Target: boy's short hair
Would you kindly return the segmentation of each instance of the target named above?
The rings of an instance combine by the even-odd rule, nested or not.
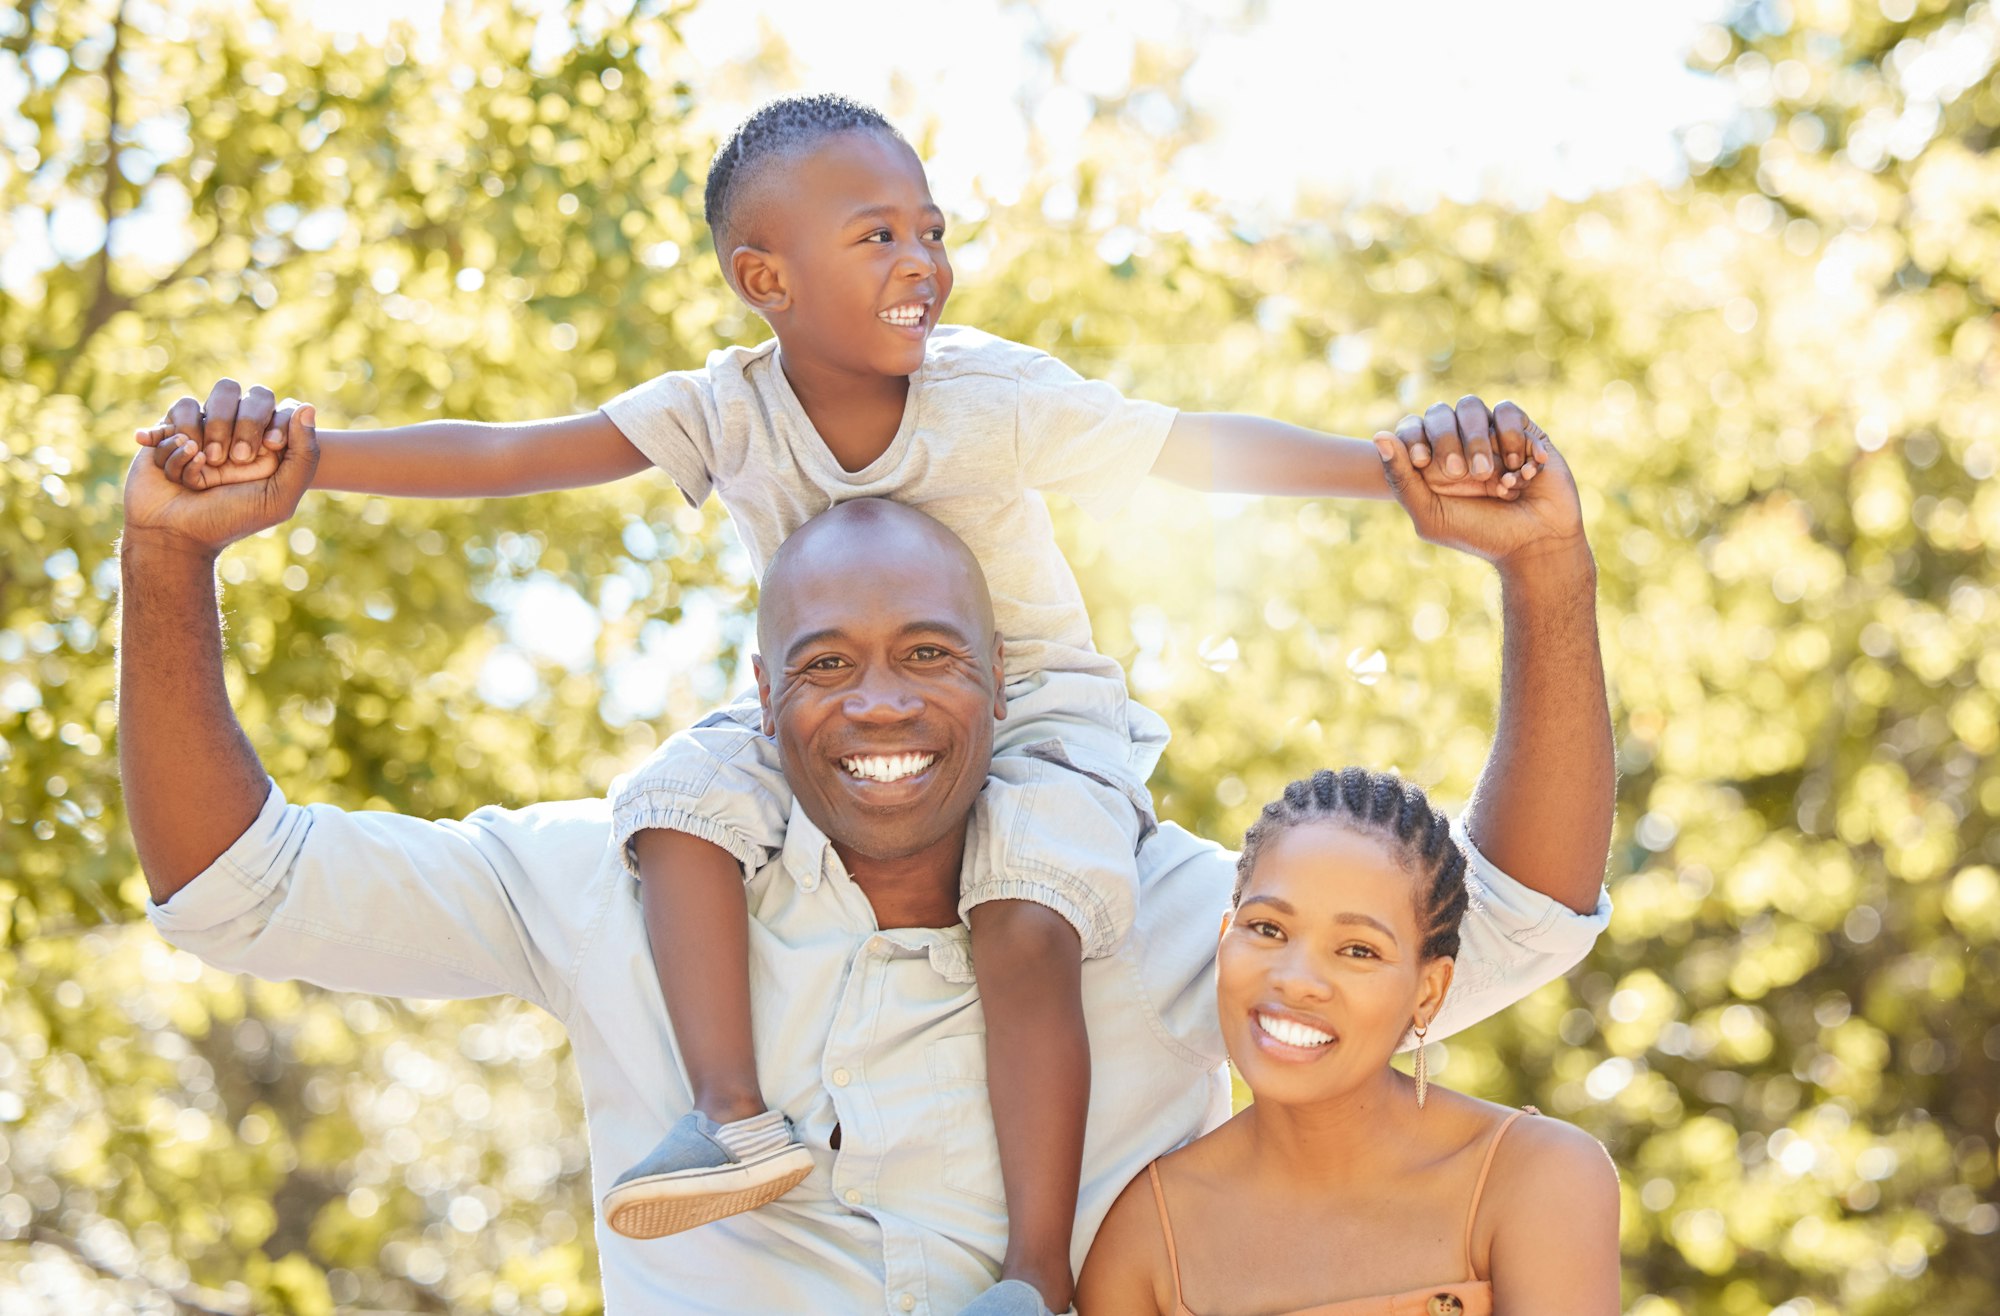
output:
[[[904,140],[882,114],[871,107],[839,94],[820,93],[785,97],[765,103],[738,126],[715,156],[705,185],[704,206],[718,258],[728,275],[729,253],[737,247],[735,224],[742,217],[731,212],[757,171],[773,159],[808,149],[827,137],[854,131],[876,131]]]

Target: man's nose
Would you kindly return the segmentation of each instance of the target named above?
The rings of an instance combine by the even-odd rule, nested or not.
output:
[[[843,711],[849,719],[861,722],[891,723],[915,717],[923,709],[923,700],[909,684],[892,676],[872,676],[862,680],[849,690],[843,702]]]

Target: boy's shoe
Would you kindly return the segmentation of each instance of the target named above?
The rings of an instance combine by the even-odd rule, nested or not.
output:
[[[1037,1289],[1023,1281],[1010,1279],[1001,1282],[981,1295],[961,1311],[961,1316],[1053,1316]]]
[[[812,1172],[812,1156],[782,1116],[758,1117],[756,1131],[747,1136],[736,1126],[721,1127],[697,1110],[679,1120],[650,1154],[618,1177],[602,1204],[605,1221],[616,1233],[639,1240],[662,1237],[767,1204],[789,1191]]]

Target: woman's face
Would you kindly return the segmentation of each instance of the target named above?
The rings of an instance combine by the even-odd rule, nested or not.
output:
[[[1451,978],[1451,960],[1422,961],[1413,879],[1383,841],[1336,822],[1313,822],[1290,827],[1264,843],[1236,910],[1223,931],[1218,956],[1218,1005],[1223,1035],[1232,1060],[1257,1100],[1300,1105],[1340,1097],[1379,1077],[1408,1027],[1435,1014]]]

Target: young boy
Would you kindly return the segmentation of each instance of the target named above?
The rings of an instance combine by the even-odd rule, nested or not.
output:
[[[938,322],[953,285],[942,220],[915,152],[877,112],[836,96],[804,96],[766,104],[739,128],[714,161],[704,197],[716,251],[731,288],[773,327],[774,342],[712,353],[705,370],[668,373],[584,415],[512,427],[444,421],[375,432],[320,432],[319,487],[420,496],[508,495],[601,482],[659,465],[694,506],[720,493],[759,572],[791,529],[840,500],[884,496],[916,505],[961,535],[985,567],[1005,648],[1007,710],[967,843],[962,904],[986,1026],[988,1079],[1010,1235],[1000,1284],[967,1310],[984,1314],[1066,1309],[1071,1299],[1070,1252],[1090,1077],[1079,984],[1081,961],[1113,950],[1134,920],[1137,848],[1154,825],[1146,781],[1168,736],[1158,717],[1128,700],[1122,669],[1094,649],[1080,593],[1056,545],[1040,492],[1060,491],[1095,512],[1113,510],[1148,472],[1205,490],[1386,498],[1381,461],[1371,445],[1246,416],[1188,415],[1123,397],[1032,349]],[[809,1175],[814,1160],[758,1089],[748,993],[748,916],[741,879],[781,846],[792,803],[754,697],[672,737],[617,793],[615,836],[641,886],[655,964],[695,1106],[604,1198],[607,1223],[628,1237],[656,1237],[771,1202]],[[140,435],[175,479],[200,486],[267,475],[281,441],[258,445],[270,404],[238,405],[232,390],[203,420],[186,412]],[[1426,475],[1446,491],[1511,491],[1536,471],[1517,432],[1464,445],[1442,431]],[[883,711],[883,738],[843,759],[859,801],[899,799],[924,790],[936,761]],[[840,659],[811,650],[762,656],[790,680],[838,681]],[[954,661],[929,642],[912,648],[910,663]],[[851,870],[895,857],[840,855]]]

